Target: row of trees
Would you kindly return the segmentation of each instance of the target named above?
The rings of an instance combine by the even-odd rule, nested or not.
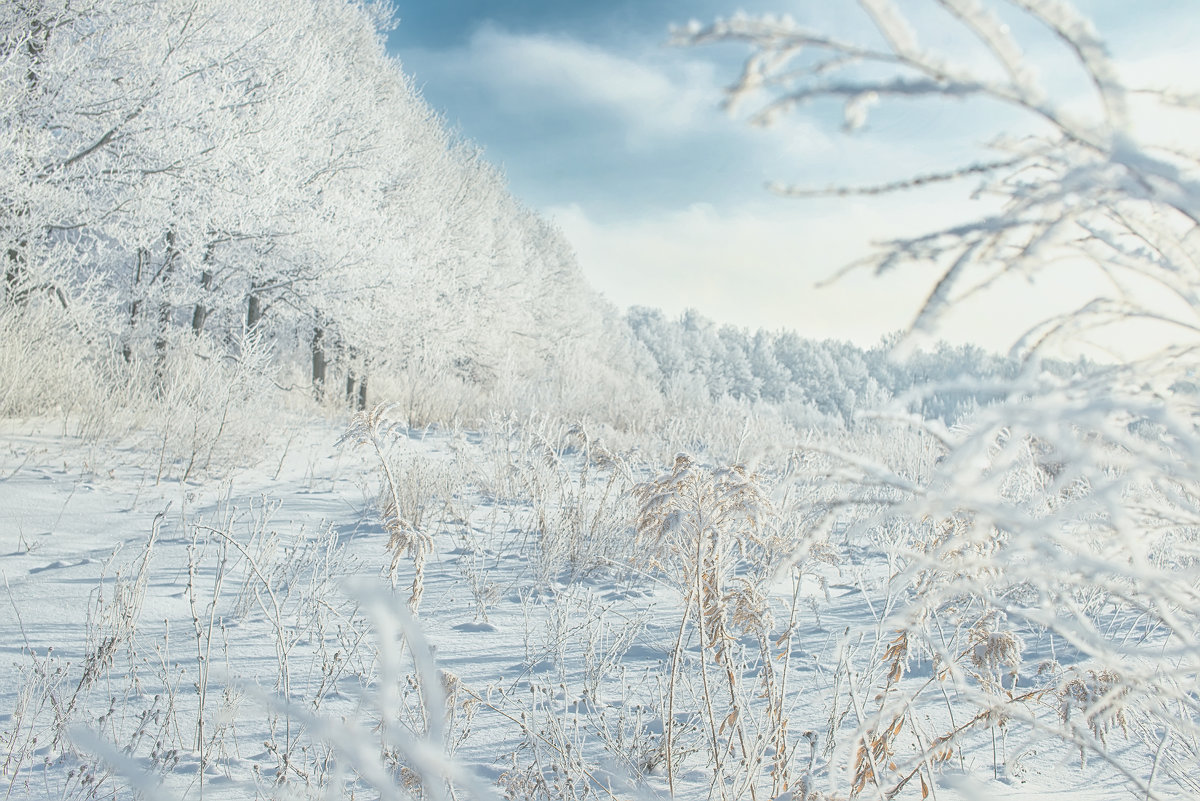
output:
[[[880,407],[895,398],[910,396],[914,412],[952,424],[976,409],[1005,398],[1012,383],[1027,366],[1020,358],[992,354],[976,346],[940,344],[933,350],[917,350],[901,361],[894,356],[895,336],[867,350],[845,341],[805,339],[793,331],[748,330],[730,325],[719,326],[691,309],[677,319],[670,319],[660,310],[635,306],[625,317],[637,341],[651,355],[662,390],[680,389],[716,400],[726,397],[777,404],[802,404],[849,425],[857,412]],[[1085,365],[1044,360],[1038,367],[1063,376],[1090,369]]]
[[[0,245],[5,313],[53,305],[61,322],[86,341],[94,357],[153,366],[158,377],[173,355],[186,352],[237,358],[250,338],[310,369],[317,394],[339,374],[353,395],[365,397],[365,374],[411,370],[451,374],[487,386],[514,375],[536,377],[596,348],[632,352],[613,340],[617,317],[588,290],[561,235],[507,194],[502,177],[471,146],[455,140],[385,52],[381,34],[391,19],[390,9],[369,1],[287,0],[265,4],[186,0],[17,0],[0,7]]]

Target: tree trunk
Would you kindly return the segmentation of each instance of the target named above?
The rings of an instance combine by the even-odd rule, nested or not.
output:
[[[215,243],[211,243],[207,246],[203,259],[204,267],[200,281],[203,295],[211,291],[213,276],[211,268]],[[209,311],[202,299],[194,305],[192,319],[192,331],[194,335],[198,336],[202,333]]]
[[[192,331],[194,335],[198,336],[202,333],[208,314],[208,308],[203,302],[198,302],[194,305],[192,320]],[[201,286],[204,291],[209,291],[211,287],[212,277],[211,271],[207,270],[202,272],[201,281]]]
[[[135,335],[143,298],[138,296],[144,270],[149,254],[144,248],[139,248],[137,252],[137,264],[134,278],[133,299],[130,304],[129,325],[128,337],[132,339]],[[131,363],[134,355],[132,344],[128,339],[122,347],[122,354],[126,363]]]
[[[136,329],[139,314],[142,301],[139,299],[135,299],[131,302],[129,320],[130,326],[129,337],[132,338]],[[127,340],[122,348],[122,354],[126,363],[131,363],[133,359],[133,348],[131,342]]]
[[[365,365],[359,362],[357,349],[351,348],[349,354],[349,363],[346,376],[346,403],[353,409],[362,410],[366,409],[367,393],[367,383]],[[355,365],[358,364],[360,372],[356,372]]]
[[[354,409],[356,391],[356,380],[355,365],[357,357],[357,353],[354,348],[350,348],[347,357],[346,384],[346,394],[345,396],[347,405]]]
[[[32,19],[30,25],[30,35],[25,44],[25,48],[29,63],[26,74],[26,80],[28,89],[31,95],[38,87],[40,83],[38,67],[48,40],[50,28],[37,19]]]
[[[159,305],[157,325],[157,332],[154,345],[155,354],[154,367],[154,390],[156,395],[161,396],[166,384],[165,376],[168,348],[168,334],[172,313],[171,305],[164,302]]]
[[[17,305],[25,305],[32,290],[22,286],[28,255],[28,240],[20,236],[16,246],[7,250],[6,257],[4,286],[5,298]],[[27,92],[31,103],[40,83],[38,67],[48,40],[50,29],[39,19],[35,18],[30,21],[29,35],[25,43],[28,66],[26,73]],[[29,208],[23,204],[16,211],[14,216],[19,219],[29,216]]]
[[[252,284],[250,293],[247,300],[247,309],[245,326],[247,333],[253,332],[257,327],[263,316],[263,311],[261,298],[257,293],[259,286],[256,284]]]
[[[165,385],[165,371],[166,367],[169,331],[173,310],[169,302],[164,300],[159,304],[155,348],[155,389],[157,393],[161,393]],[[160,271],[161,283],[165,289],[174,270],[179,253],[176,244],[176,239],[174,231],[168,231],[166,238],[166,252],[163,266]]]
[[[312,341],[312,382],[315,400],[322,401],[324,396],[327,363],[324,348],[324,329],[318,325],[314,329]]]
[[[24,269],[24,258],[23,253],[27,243],[21,241],[16,247],[8,249],[5,270],[5,298],[17,305],[24,305],[29,293],[20,286]]]

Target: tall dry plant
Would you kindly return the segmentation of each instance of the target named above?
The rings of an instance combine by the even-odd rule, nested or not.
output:
[[[394,590],[400,561],[406,554],[412,561],[414,573],[408,604],[413,613],[417,613],[424,587],[424,565],[433,548],[432,537],[406,517],[401,499],[401,490],[386,453],[387,442],[403,425],[388,419],[387,414],[391,408],[391,404],[380,404],[371,409],[356,413],[344,435],[338,440],[338,446],[349,441],[357,446],[370,446],[383,472],[384,482],[380,502],[381,523],[389,536],[387,548],[391,555],[389,577]]]
[[[672,795],[675,789],[675,705],[683,670],[685,646],[692,636],[699,638],[698,680],[701,690],[702,716],[709,749],[713,794],[725,801],[743,796],[758,799],[761,774],[771,774],[771,798],[788,789],[790,749],[786,736],[787,723],[779,688],[786,671],[774,671],[773,642],[790,642],[790,634],[772,638],[773,619],[763,577],[770,574],[756,569],[779,548],[761,522],[773,509],[758,477],[739,466],[712,469],[698,464],[685,454],[678,454],[671,472],[634,488],[639,505],[637,524],[639,553],[647,554],[648,563],[639,567],[661,571],[674,582],[683,597],[682,614],[672,654],[664,732],[667,779]],[[762,646],[756,673],[764,687],[758,696],[769,700],[764,711],[742,682],[748,666],[741,640],[748,635]]]

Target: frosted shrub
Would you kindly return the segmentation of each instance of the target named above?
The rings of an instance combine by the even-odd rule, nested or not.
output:
[[[491,430],[483,434],[484,458],[463,467],[472,471],[474,484],[495,505],[507,508],[529,506],[513,516],[513,522],[528,530],[540,582],[547,583],[623,566],[634,548],[632,534],[635,505],[630,493],[639,465],[621,452],[609,447],[584,424],[536,417],[520,420],[509,417],[493,421]]]
[[[73,413],[87,410],[102,397],[104,388],[94,360],[89,357],[81,332],[73,326],[71,317],[56,305],[40,303],[22,306],[0,300],[0,417],[60,415],[65,418]]]
[[[566,573],[573,576],[612,568],[627,562],[633,545],[634,504],[630,491],[633,484],[633,471],[622,456],[609,450],[579,423],[569,427],[556,446],[544,440],[536,446],[522,472],[538,523],[540,572],[545,579]]]
[[[857,727],[872,765],[859,760],[852,787],[897,792],[911,773],[888,777],[899,731],[911,731],[910,761],[929,777],[948,746],[970,746],[972,729],[987,728],[996,754],[996,729],[1021,726],[1039,747],[1097,755],[1088,770],[1111,772],[1146,799],[1200,792],[1200,638],[1200,579],[1194,559],[1200,478],[1195,396],[1187,388],[1199,365],[1195,343],[1200,157],[1193,144],[1169,148],[1148,139],[1137,117],[1166,109],[1193,122],[1200,107],[1195,98],[1150,87],[1130,87],[1093,25],[1067,2],[994,3],[935,0],[947,24],[981,47],[969,59],[931,47],[922,27],[932,18],[881,0],[860,0],[869,28],[865,36],[824,36],[787,17],[735,17],[677,31],[679,42],[745,41],[753,51],[729,97],[730,107],[755,103],[752,120],[766,124],[807,104],[831,99],[844,104],[847,130],[869,125],[871,104],[953,98],[1014,108],[1013,133],[992,138],[989,158],[893,180],[826,188],[776,186],[781,193],[799,197],[883,194],[969,178],[1002,203],[973,220],[897,239],[865,262],[880,271],[916,264],[936,267],[938,279],[915,318],[910,341],[930,335],[945,310],[1004,275],[1054,273],[1067,264],[1090,267],[1098,280],[1078,284],[1093,294],[1080,306],[1031,328],[1016,346],[1035,364],[1041,350],[1085,342],[1093,329],[1108,326],[1126,342],[1136,320],[1166,322],[1173,346],[1130,357],[1092,374],[1051,379],[1028,369],[1012,383],[1001,404],[980,410],[965,429],[923,424],[919,436],[942,449],[938,462],[916,471],[902,468],[898,453],[843,458],[847,505],[862,505],[878,524],[911,532],[893,543],[887,624],[904,631],[905,652],[932,659],[935,671],[980,710],[964,721],[960,713],[947,733],[919,735],[906,709],[919,703],[911,683],[888,680],[886,635],[879,631],[871,659],[893,704]],[[1042,84],[1034,55],[1055,49],[1088,79],[1088,95],[1064,97]],[[1117,731],[1131,746],[1109,747]]]
[[[413,612],[417,612],[424,589],[424,568],[426,560],[433,549],[433,538],[422,525],[423,499],[407,493],[393,467],[389,452],[390,446],[396,435],[405,428],[403,424],[391,421],[387,416],[391,406],[382,404],[372,409],[357,413],[338,444],[349,442],[358,446],[370,446],[385,477],[379,501],[381,522],[388,535],[387,549],[392,556],[388,570],[393,588],[396,584],[398,568],[402,558],[407,557],[412,560],[413,577],[408,605]]]
[[[492,407],[486,388],[473,384],[443,365],[433,366],[414,364],[381,377],[373,386],[379,397],[394,399],[396,412],[412,427],[417,428],[438,424],[449,425],[463,425],[485,419]]]
[[[776,661],[789,652],[791,624],[778,635],[766,583],[774,564],[790,544],[774,540],[763,520],[774,512],[759,479],[741,467],[708,469],[679,453],[670,472],[634,488],[639,504],[638,543],[650,566],[666,575],[683,598],[682,617],[671,657],[664,738],[665,764],[669,783],[674,791],[675,704],[682,670],[692,670],[699,688],[698,704],[707,746],[708,768],[713,771],[712,794],[720,799],[757,798],[768,776],[771,798],[790,788],[792,751],[784,702],[787,662]],[[698,664],[685,663],[684,646],[690,635],[699,641]],[[752,670],[759,687],[753,691],[743,683],[747,670]],[[748,652],[741,638],[749,636],[758,652]],[[754,698],[766,699],[763,705],[754,704]]]
[[[891,564],[886,597],[875,601],[893,632],[880,631],[860,681],[881,689],[883,701],[877,712],[862,718],[856,731],[864,745],[848,756],[852,788],[898,789],[916,771],[927,783],[950,758],[991,741],[994,770],[1019,768],[1006,746],[1012,731],[1077,751],[1084,763],[1092,755],[1150,797],[1156,797],[1155,780],[1192,788],[1191,768],[1200,756],[1192,733],[1197,725],[1200,650],[1196,638],[1199,582],[1191,553],[1197,479],[1177,454],[1197,452],[1191,425],[1180,426],[1173,403],[1146,405],[1133,398],[1113,396],[1098,401],[1090,382],[1027,395],[981,414],[972,427],[936,434],[943,455],[930,470],[914,478],[888,466],[849,457],[841,474],[843,497],[864,511]],[[940,705],[939,694],[952,691],[957,700],[942,728],[917,727],[914,710]],[[924,682],[905,678],[912,658],[928,664],[933,676]],[[1127,422],[1135,408],[1137,418],[1156,422],[1158,434],[1150,438]],[[895,433],[897,443],[929,441],[931,432]],[[1068,430],[1057,416],[1063,405],[1075,409]],[[1128,743],[1120,751],[1109,747],[1114,733]]]

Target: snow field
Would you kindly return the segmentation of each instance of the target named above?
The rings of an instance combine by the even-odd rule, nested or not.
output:
[[[1,551],[10,613],[0,618],[5,660],[0,693],[4,791],[9,798],[126,797],[141,783],[163,798],[444,796],[448,792],[528,798],[688,797],[985,797],[1124,797],[1129,772],[1141,782],[1168,774],[1140,735],[1135,687],[1049,625],[1036,626],[1011,611],[1018,586],[994,580],[996,546],[964,520],[915,523],[884,511],[901,499],[896,487],[848,482],[829,450],[809,449],[775,470],[729,471],[681,456],[667,472],[634,453],[615,454],[577,427],[532,426],[493,432],[419,432],[391,423],[376,428],[379,449],[336,443],[342,432],[314,423],[272,446],[257,467],[231,470],[223,478],[156,479],[154,458],[10,422],[0,466]],[[381,507],[382,455],[400,491],[399,517],[431,537],[418,616],[408,614],[412,563],[399,559],[394,588]],[[1143,665],[1171,643],[1148,617],[1133,615],[1110,595],[1088,619],[1141,641],[1130,653]],[[899,471],[935,470],[935,447],[916,436],[883,438]],[[992,602],[1007,592],[1009,612]]]

